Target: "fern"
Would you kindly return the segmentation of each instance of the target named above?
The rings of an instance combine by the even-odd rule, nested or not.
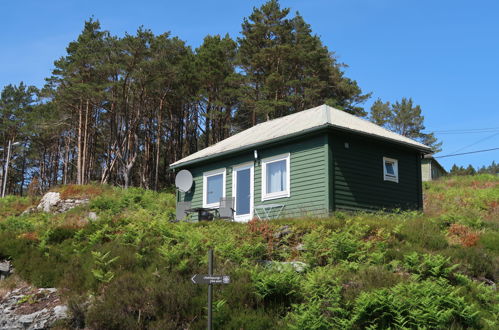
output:
[[[116,257],[109,259],[110,252],[106,252],[105,255],[98,251],[92,251],[92,254],[96,268],[92,269],[91,271],[96,280],[103,283],[109,283],[113,279],[115,275],[110,269],[111,265],[120,257]]]
[[[404,257],[404,267],[410,272],[416,275],[417,280],[423,280],[431,277],[436,278],[444,278],[449,279],[454,276],[454,272],[459,265],[457,264],[452,264],[449,257],[444,257],[440,255],[424,254],[422,255],[415,252],[409,254]]]

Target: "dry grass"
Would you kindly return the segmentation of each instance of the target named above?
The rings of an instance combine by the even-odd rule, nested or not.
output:
[[[459,244],[465,247],[476,246],[480,238],[480,234],[476,231],[474,231],[470,228],[464,225],[454,223],[449,227],[447,236],[450,244],[457,245]]]
[[[66,214],[61,225],[62,227],[76,229],[80,229],[85,227],[89,222],[88,217],[85,216],[80,214]]]
[[[85,199],[89,199],[95,196],[101,195],[105,190],[109,189],[108,186],[92,184],[93,185],[76,185],[67,185],[56,189],[60,194],[61,199],[74,199],[78,198],[79,199],[83,198]]]
[[[32,241],[39,241],[39,236],[37,232],[25,232],[27,233],[23,233],[18,237],[20,238]]]
[[[10,292],[14,289],[24,287],[29,285],[24,281],[17,275],[13,274],[0,282],[0,301]]]

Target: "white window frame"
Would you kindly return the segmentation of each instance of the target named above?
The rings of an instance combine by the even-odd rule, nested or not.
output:
[[[383,171],[384,181],[389,181],[398,183],[399,181],[398,168],[398,160],[393,158],[383,157]],[[386,167],[386,162],[393,163],[394,175],[387,172]]]
[[[220,205],[220,201],[213,203],[208,204],[207,201],[207,189],[208,187],[207,182],[208,178],[214,176],[222,174],[223,176],[222,183],[223,187],[222,192],[222,197],[226,197],[226,170],[227,169],[223,168],[222,169],[218,169],[206,172],[203,173],[203,207],[208,208],[218,208]]]
[[[262,185],[261,196],[262,196],[261,200],[264,201],[281,198],[290,197],[291,186],[290,181],[290,153],[278,155],[262,159],[261,164],[262,177],[261,178],[261,187]],[[274,162],[281,161],[286,159],[286,190],[278,192],[271,193],[267,193],[267,176],[266,178],[267,172],[267,165]]]

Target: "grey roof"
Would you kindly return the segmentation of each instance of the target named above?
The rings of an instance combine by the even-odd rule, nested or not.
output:
[[[430,152],[430,147],[379,126],[366,120],[326,105],[322,105],[317,107],[306,110],[265,122],[261,123],[190,155],[175,162],[170,166],[173,168],[230,153],[239,150],[258,146],[282,138],[308,132],[317,129],[325,127],[334,127],[401,143],[421,150],[425,152]]]

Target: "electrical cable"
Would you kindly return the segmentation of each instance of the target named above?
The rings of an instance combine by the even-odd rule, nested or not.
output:
[[[451,153],[456,153],[467,148],[482,142],[491,138],[497,135],[499,135],[499,132],[495,133],[479,140],[466,146],[456,150]]]
[[[477,153],[491,151],[495,150],[499,150],[499,146],[498,148],[487,149],[474,151],[461,153],[445,155],[443,156],[437,156],[433,158],[443,158],[447,157],[463,155]]]
[[[431,133],[435,133],[439,135],[448,135],[452,134],[456,135],[467,134],[481,134],[486,133],[499,132],[499,129],[495,130],[491,130],[475,131],[464,131],[446,132],[442,132],[436,133],[438,132],[433,132]]]
[[[459,129],[439,130],[435,130],[431,132],[436,133],[454,133],[458,134],[462,132],[473,132],[490,131],[494,131],[499,130],[499,127],[490,127],[488,128],[473,128]]]

